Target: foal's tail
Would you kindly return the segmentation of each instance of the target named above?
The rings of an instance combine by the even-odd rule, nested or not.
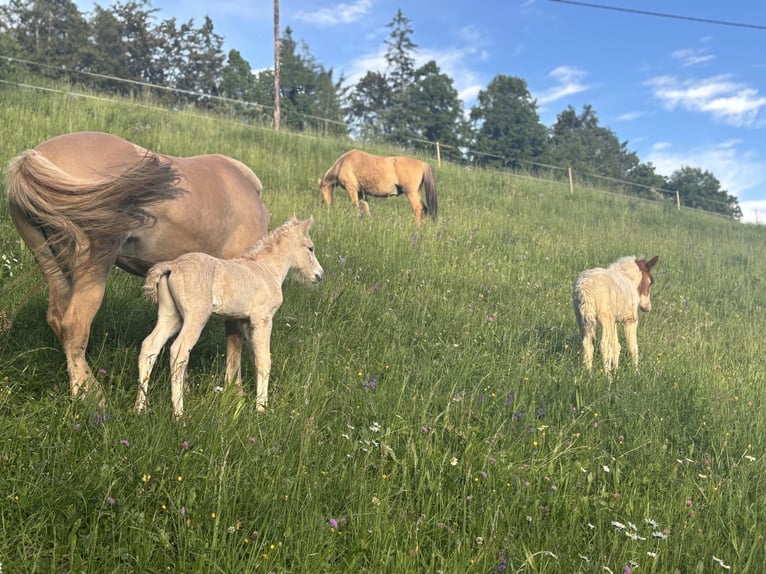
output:
[[[162,262],[156,264],[150,268],[146,275],[143,290],[144,294],[152,303],[157,304],[159,299],[158,294],[160,282],[167,279],[171,270],[171,266],[170,262]]]
[[[163,162],[154,154],[147,154],[115,176],[106,176],[95,180],[76,177],[68,174],[35,150],[27,150],[11,161],[7,171],[7,192],[11,212],[30,226],[41,229],[45,236],[47,248],[54,254],[61,268],[69,268],[79,249],[87,249],[90,257],[101,258],[113,253],[116,245],[128,233],[154,221],[149,209],[153,203],[177,197],[182,191],[177,186],[179,176],[170,164]]]
[[[425,190],[427,206],[427,212],[433,220],[436,220],[438,215],[438,198],[435,179],[432,167],[428,164],[424,162],[423,183]]]

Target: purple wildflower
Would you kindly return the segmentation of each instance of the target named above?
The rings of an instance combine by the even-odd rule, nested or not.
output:
[[[120,441],[120,444],[126,447],[129,447],[130,445],[129,441],[125,439],[124,439]]]
[[[337,530],[339,525],[338,522],[338,520],[334,518],[330,518],[328,521],[330,526],[333,530]]]

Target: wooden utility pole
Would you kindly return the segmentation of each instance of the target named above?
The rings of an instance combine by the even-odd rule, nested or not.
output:
[[[274,0],[274,83],[274,125],[275,131],[279,131],[280,125],[280,50],[279,27],[279,0]]]

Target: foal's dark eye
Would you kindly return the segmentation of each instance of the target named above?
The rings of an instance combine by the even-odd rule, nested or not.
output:
[[[313,253],[314,252],[314,248],[315,247],[311,246],[307,249],[309,249],[309,251]]]

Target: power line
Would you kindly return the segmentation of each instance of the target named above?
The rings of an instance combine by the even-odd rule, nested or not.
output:
[[[727,26],[762,30],[766,30],[766,25],[751,24],[695,17],[634,9],[572,0],[549,0],[555,2],[574,5],[591,8],[595,8],[651,16],[682,20]]]

